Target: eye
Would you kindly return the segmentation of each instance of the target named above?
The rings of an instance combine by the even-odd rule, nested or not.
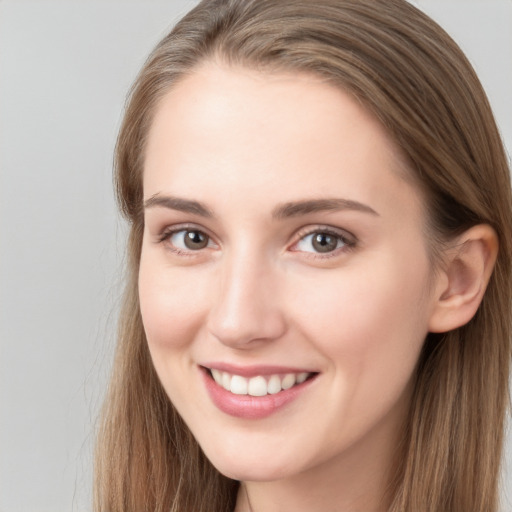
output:
[[[303,252],[324,254],[333,252],[344,247],[352,247],[355,243],[341,234],[329,231],[315,231],[304,236],[294,245],[294,250]]]
[[[212,245],[209,236],[199,230],[193,229],[184,229],[172,232],[166,236],[167,240],[173,247],[175,249],[179,251],[197,251]]]

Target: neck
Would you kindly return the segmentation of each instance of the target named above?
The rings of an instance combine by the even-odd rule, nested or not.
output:
[[[385,498],[388,483],[381,472],[376,473],[358,468],[353,468],[351,474],[345,473],[341,475],[338,466],[334,464],[330,472],[327,467],[327,474],[320,473],[299,475],[291,479],[273,482],[245,482],[241,485],[235,512],[341,512],[385,512],[389,505]]]

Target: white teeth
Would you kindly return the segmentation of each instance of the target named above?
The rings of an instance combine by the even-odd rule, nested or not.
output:
[[[211,369],[211,374],[216,383],[221,386],[226,390],[238,395],[249,395],[257,397],[264,396],[268,394],[276,394],[283,390],[289,389],[295,385],[303,383],[310,374],[306,372],[296,374],[292,373],[286,374],[282,378],[276,374],[269,376],[268,379],[262,376],[258,376],[248,379],[239,375],[235,375],[215,369]]]
[[[211,372],[214,379],[217,384],[222,385],[222,372],[218,371],[220,370],[212,369]]]
[[[248,394],[252,396],[265,396],[267,393],[267,384],[265,378],[261,376],[257,376],[250,379],[248,385]]]
[[[247,379],[238,375],[232,375],[231,382],[230,391],[235,394],[240,395],[246,395],[248,392],[248,383]]]
[[[282,387],[281,386],[281,380],[278,375],[272,375],[269,380],[267,386],[267,390],[269,394],[275,394],[281,391]]]
[[[223,372],[222,375],[222,381],[221,385],[228,391],[230,391],[231,379],[231,375],[225,372]]]
[[[299,384],[303,382],[307,379],[308,375],[308,373],[306,372],[304,372],[297,375],[297,377],[296,382],[297,380],[297,384]]]
[[[283,389],[288,389],[292,387],[296,382],[296,378],[295,374],[287,374],[283,379],[281,385]]]

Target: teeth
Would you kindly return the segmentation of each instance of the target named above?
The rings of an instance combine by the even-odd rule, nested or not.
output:
[[[238,395],[248,395],[257,397],[269,394],[276,394],[283,390],[289,389],[295,385],[303,383],[311,374],[304,372],[298,374],[290,373],[283,376],[276,375],[272,375],[267,378],[260,376],[253,377],[249,379],[238,375],[234,375],[214,369],[211,372],[214,381],[228,391]]]
[[[299,384],[303,382],[307,379],[308,375],[308,373],[306,372],[304,372],[297,375],[297,377],[296,382],[297,380],[297,384]]]
[[[231,379],[231,375],[225,372],[223,373],[222,374],[222,379],[220,383],[227,391],[230,391]]]
[[[249,380],[248,387],[248,394],[252,396],[265,396],[267,393],[267,385],[266,380],[261,376],[257,376],[259,377],[254,377]]]
[[[281,380],[278,375],[272,375],[269,380],[267,386],[267,392],[270,394],[275,394],[282,390],[281,384]]]
[[[281,385],[283,389],[288,389],[292,387],[296,382],[296,378],[295,374],[286,374],[286,375],[283,379]]]
[[[211,372],[214,379],[218,384],[222,384],[222,374],[219,370],[213,369],[212,368]]]
[[[235,394],[240,395],[246,395],[248,392],[248,382],[246,378],[236,375],[232,375],[231,382],[230,391]]]

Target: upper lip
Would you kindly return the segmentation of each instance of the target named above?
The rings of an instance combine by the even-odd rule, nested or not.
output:
[[[249,378],[252,377],[278,374],[301,373],[316,373],[315,371],[305,368],[294,367],[275,365],[239,365],[221,362],[203,363],[200,365],[208,369],[213,369]]]

